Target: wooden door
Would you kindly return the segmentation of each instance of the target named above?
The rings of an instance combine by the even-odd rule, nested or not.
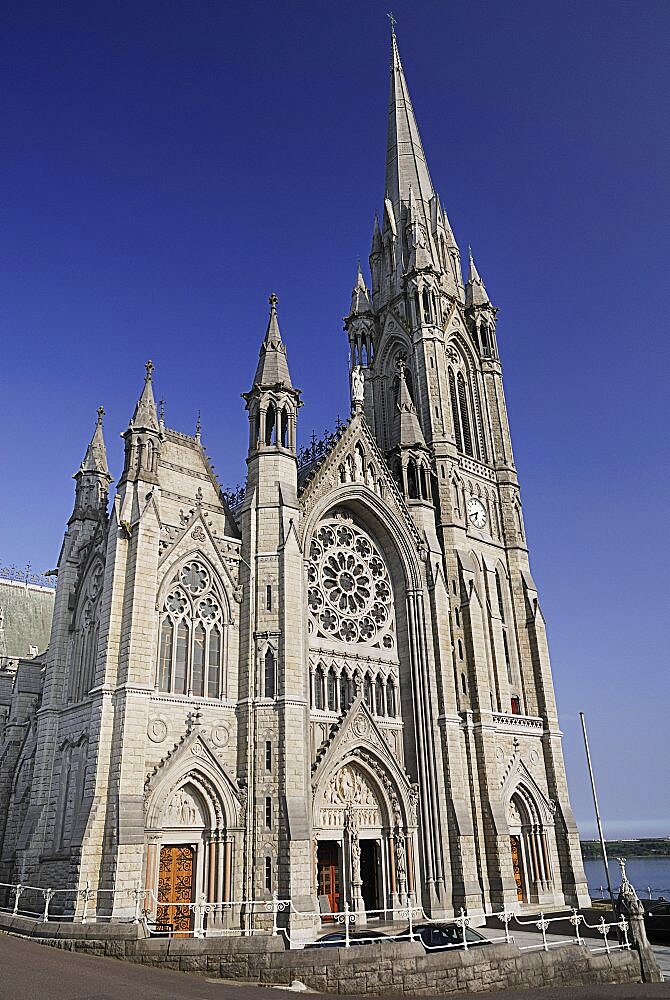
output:
[[[513,870],[517,891],[517,899],[522,902],[524,901],[523,870],[520,843],[520,838],[517,836],[510,836],[510,844]]]
[[[328,897],[331,914],[339,912],[340,891],[339,876],[338,845],[332,841],[318,844],[318,895]]]
[[[187,845],[166,845],[161,847],[158,890],[157,923],[171,925],[175,936],[180,937],[187,936],[192,927],[192,908],[183,904],[193,903],[194,849]]]

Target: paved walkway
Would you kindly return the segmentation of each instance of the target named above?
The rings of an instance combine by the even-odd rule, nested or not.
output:
[[[286,1000],[301,995],[289,991],[196,977],[183,973],[130,964],[116,959],[94,957],[60,950],[8,935],[0,935],[0,1000],[34,1000],[37,996],[49,1000],[132,1000],[137,997],[147,1000]],[[638,984],[606,985],[578,988],[545,988],[539,991],[509,991],[477,995],[487,1000],[647,1000],[670,1000],[670,983],[643,985]],[[308,994],[316,1000],[320,995]],[[365,1000],[353,997],[349,1000]]]

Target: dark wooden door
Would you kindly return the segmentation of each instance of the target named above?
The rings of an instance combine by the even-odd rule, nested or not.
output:
[[[331,913],[339,913],[340,893],[339,860],[338,844],[331,842],[323,842],[318,845],[317,865],[318,869],[318,895],[328,897]]]
[[[517,897],[519,901],[524,901],[523,871],[523,867],[520,844],[520,838],[517,836],[510,836],[510,844],[513,870],[517,891]]]
[[[190,932],[192,924],[192,909],[187,904],[193,901],[194,853],[189,845],[167,845],[161,847],[158,892],[157,923],[172,925],[175,936],[185,936]]]

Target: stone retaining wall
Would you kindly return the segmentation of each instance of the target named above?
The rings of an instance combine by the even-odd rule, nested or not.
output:
[[[62,949],[116,958],[167,969],[256,983],[287,985],[297,978],[313,990],[344,994],[426,996],[447,995],[466,991],[471,993],[502,989],[543,987],[548,984],[581,986],[589,983],[640,982],[640,962],[635,951],[624,951],[594,955],[584,946],[568,946],[545,952],[522,953],[515,945],[497,944],[467,950],[426,954],[420,944],[412,942],[387,942],[361,947],[286,951],[280,938],[240,938],[161,940],[94,939],[57,937],[43,938],[33,935],[34,940]]]

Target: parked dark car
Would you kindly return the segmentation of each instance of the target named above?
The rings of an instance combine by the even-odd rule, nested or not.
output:
[[[412,930],[415,940],[419,938],[427,951],[449,950],[464,947],[462,929],[455,924],[441,923],[421,923],[413,926]],[[468,948],[492,943],[488,939],[472,928],[466,927],[465,934]],[[407,927],[400,936],[401,939],[409,938],[411,928]]]
[[[328,933],[314,942],[306,945],[305,948],[325,948],[345,946],[346,938],[344,929]],[[358,929],[360,930],[350,932],[349,939],[351,946],[356,946],[368,943],[374,943],[376,939],[389,940],[388,936],[376,930],[372,930]]]
[[[665,940],[670,938],[670,902],[664,899],[644,901],[645,909],[644,917],[645,929],[650,940]]]

